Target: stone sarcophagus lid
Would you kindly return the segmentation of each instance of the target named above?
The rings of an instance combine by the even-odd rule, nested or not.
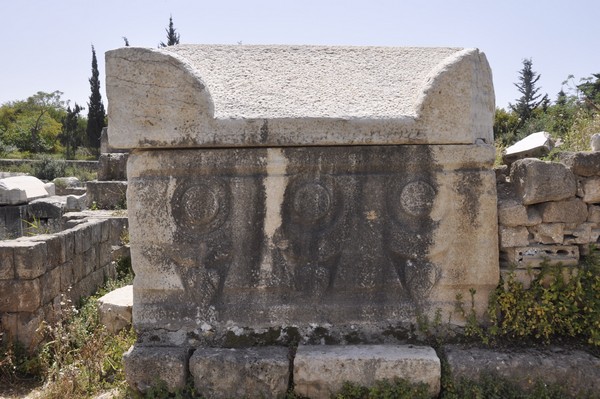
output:
[[[290,46],[229,46],[183,45],[161,49],[123,48],[106,53],[110,146],[132,150],[128,162],[128,210],[132,259],[135,272],[133,318],[141,346],[183,347],[234,346],[292,342],[383,342],[394,339],[399,328],[423,315],[441,314],[446,321],[462,323],[461,315],[454,313],[457,293],[470,305],[469,289],[475,289],[475,310],[481,312],[498,281],[498,257],[493,135],[494,95],[490,69],[484,55],[476,49]]]

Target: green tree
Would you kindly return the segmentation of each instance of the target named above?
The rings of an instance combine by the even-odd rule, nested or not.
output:
[[[582,78],[583,83],[579,84],[577,87],[583,95],[583,99],[586,106],[597,111],[600,111],[600,73],[591,75],[593,77]]]
[[[88,116],[86,132],[88,144],[89,147],[96,152],[99,151],[100,145],[100,137],[102,129],[106,126],[105,121],[106,115],[100,91],[100,83],[96,55],[94,47],[92,45],[92,76],[89,80],[91,92],[88,104]]]
[[[170,16],[169,22],[169,26],[166,30],[167,34],[167,43],[161,42],[160,43],[159,47],[165,47],[175,45],[180,43],[180,36],[176,31],[173,24],[172,16]]]
[[[62,131],[59,137],[61,143],[65,148],[65,155],[67,159],[73,159],[75,151],[78,146],[82,145],[82,135],[80,131],[80,119],[79,114],[83,109],[76,102],[72,110],[68,105],[66,114],[62,120]]]
[[[547,94],[543,96],[538,93],[539,89],[536,85],[541,76],[532,70],[532,59],[523,59],[523,67],[519,72],[519,83],[515,83],[515,85],[521,94],[521,96],[514,105],[510,104],[509,105],[512,111],[516,113],[519,118],[519,129],[525,125],[534,114],[534,111],[542,105],[548,105],[548,98]]]

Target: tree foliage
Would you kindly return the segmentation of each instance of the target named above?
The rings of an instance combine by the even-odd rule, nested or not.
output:
[[[65,157],[68,159],[72,159],[75,153],[76,148],[84,144],[83,141],[83,133],[79,114],[84,108],[80,107],[76,102],[73,108],[69,106],[67,107],[66,114],[62,119],[62,130],[59,138],[65,149]]]
[[[536,85],[541,76],[532,70],[532,59],[523,59],[523,67],[519,72],[519,82],[514,84],[522,95],[521,96],[514,105],[510,105],[510,109],[518,115],[520,127],[525,125],[533,115],[534,111],[539,107],[545,104],[545,109],[549,102],[547,94],[543,96],[539,93],[539,89]]]
[[[167,34],[167,43],[161,42],[160,43],[159,47],[163,47],[172,46],[180,43],[180,36],[177,32],[176,34],[176,29],[174,28],[172,16],[170,16],[169,23],[169,27],[165,29]]]
[[[92,45],[92,76],[89,80],[91,92],[88,104],[88,117],[86,131],[88,146],[95,151],[99,151],[100,145],[100,138],[102,129],[106,126],[105,122],[106,114],[100,91],[100,85],[99,74],[95,50]]]

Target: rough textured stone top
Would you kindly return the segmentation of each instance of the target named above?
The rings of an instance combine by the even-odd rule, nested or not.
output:
[[[246,146],[324,145],[351,144],[470,144],[482,140],[491,144],[494,107],[494,96],[490,69],[484,54],[475,49],[445,48],[342,47],[311,46],[180,45],[162,49],[124,48],[106,52],[110,145],[121,148]]]

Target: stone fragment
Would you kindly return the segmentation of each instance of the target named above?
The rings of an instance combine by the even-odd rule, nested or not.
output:
[[[554,143],[549,132],[540,131],[542,132],[533,133],[505,149],[502,157],[505,164],[510,164],[519,159],[528,158],[539,158],[549,153],[554,147]]]
[[[595,151],[600,151],[600,133],[596,133],[592,135],[590,141],[590,145],[592,149],[592,151],[597,152]]]
[[[327,399],[339,392],[345,381],[351,382],[364,386],[371,386],[377,381],[387,379],[401,378],[413,383],[426,383],[432,396],[437,396],[440,390],[441,367],[439,359],[432,347],[405,345],[398,346],[384,345],[338,346],[300,346],[298,348],[294,362],[294,376],[295,392],[301,396],[316,399]]]
[[[502,249],[501,253],[503,266],[515,266],[519,268],[536,267],[540,266],[545,260],[550,264],[576,265],[579,261],[579,248],[574,245],[537,245],[535,246],[508,248]]]
[[[131,388],[137,391],[144,392],[149,388],[153,386],[157,386],[161,381],[165,383],[169,391],[172,392],[185,387],[188,373],[188,364],[189,356],[187,348],[167,347],[149,347],[133,346],[123,355],[124,367],[127,381]]]
[[[27,218],[27,205],[6,205],[4,206],[0,206],[0,240],[11,240],[22,236],[24,231],[24,222]]]
[[[110,153],[108,154],[101,154],[99,158],[98,173],[97,177],[99,181],[122,181],[127,180],[126,166],[128,157],[128,153]]]
[[[115,334],[131,325],[133,300],[133,285],[128,285],[110,292],[98,299],[99,314],[101,323],[106,327],[108,331]]]
[[[13,242],[15,274],[17,279],[33,279],[42,275],[46,272],[48,263],[47,250],[47,246],[45,242],[38,242],[31,240],[19,240]]]
[[[13,205],[26,203],[38,198],[47,197],[48,193],[44,185],[44,182],[32,176],[17,176],[0,179],[0,205]]]
[[[562,201],[545,202],[536,206],[542,216],[542,221],[545,223],[567,223],[580,224],[586,221],[588,216],[588,209],[586,204],[579,198],[570,198],[570,199]]]
[[[499,166],[494,166],[494,171],[496,175],[496,179],[498,183],[505,183],[507,180],[508,175],[510,171],[507,165],[501,165]]]
[[[498,207],[498,217],[500,225],[511,227],[524,226],[533,226],[542,223],[542,220],[541,216],[536,208],[530,206],[526,207],[516,200],[507,200],[501,201],[499,198]]]
[[[528,205],[550,201],[557,201],[566,199],[575,196],[576,192],[576,181],[572,173],[561,163],[546,162],[533,158],[526,158],[515,162],[511,168],[510,179],[516,190],[520,199],[524,205]]]
[[[4,241],[0,241],[0,280],[8,280],[13,279],[15,274],[14,269],[14,253],[12,245],[8,242]]]
[[[49,196],[55,196],[56,194],[55,186],[54,183],[50,182],[44,184],[44,188],[45,188]]]
[[[600,176],[593,176],[591,177],[578,179],[578,196],[582,197],[582,200],[587,203],[600,203]]]
[[[529,244],[529,232],[527,228],[523,226],[519,227],[509,227],[500,225],[499,228],[499,232],[500,248],[504,248],[525,246]]]
[[[66,198],[65,212],[78,212],[87,209],[87,194],[83,193],[85,194],[79,195],[67,195]]]
[[[257,347],[253,348],[234,349],[218,348],[200,348],[196,350],[190,359],[190,372],[194,380],[195,389],[204,397],[211,398],[280,398],[285,396],[289,383],[290,360],[288,358],[288,349],[284,347]]]
[[[596,176],[600,175],[600,152],[562,152],[558,154],[560,162],[569,167],[575,175],[588,177],[589,176]]]
[[[545,349],[518,349],[512,348],[507,351],[475,348],[465,348],[455,345],[448,345],[444,347],[453,381],[457,381],[461,378],[478,380],[482,374],[491,373],[505,378],[519,385],[522,389],[531,390],[537,381],[548,384],[560,384],[572,397],[585,397],[590,394],[594,397],[600,390],[600,359],[581,350],[552,347]]]
[[[543,244],[562,244],[564,237],[564,223],[543,223],[538,225],[529,227],[528,229],[531,234],[533,234],[532,242]]]

